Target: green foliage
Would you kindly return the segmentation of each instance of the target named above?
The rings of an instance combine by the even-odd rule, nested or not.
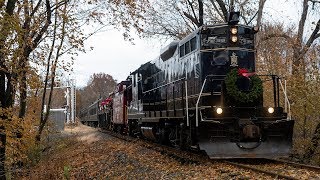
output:
[[[71,169],[72,169],[70,165],[66,165],[68,166],[64,166],[64,178],[68,180],[70,179],[70,173]]]
[[[43,147],[38,145],[33,145],[35,146],[31,147],[30,148],[27,152],[27,156],[30,164],[31,166],[35,166],[41,159],[42,157],[42,153]]]
[[[250,88],[249,92],[244,92],[240,90],[239,89],[237,86],[237,81],[239,77],[238,73],[238,69],[232,69],[227,75],[225,81],[227,92],[227,94],[237,101],[242,103],[253,102],[260,97],[261,97],[263,91],[262,82],[260,78],[256,75],[251,76],[250,79]]]

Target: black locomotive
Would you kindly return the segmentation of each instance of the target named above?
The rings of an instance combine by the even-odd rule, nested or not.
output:
[[[159,57],[142,65],[129,76],[126,80],[119,83],[115,92],[109,98],[109,103],[101,101],[96,102],[97,111],[95,124],[103,128],[110,128],[123,134],[141,137],[169,145],[188,149],[192,148],[205,151],[212,158],[272,157],[287,156],[291,150],[294,121],[290,118],[290,110],[286,108],[287,113],[280,105],[280,98],[281,82],[279,77],[275,75],[264,76],[255,74],[255,61],[254,34],[258,31],[253,27],[238,24],[239,13],[230,13],[230,19],[229,23],[203,26],[196,30],[180,41],[175,41],[169,44],[166,48],[162,49]],[[86,116],[82,116],[81,121],[88,124]],[[268,95],[265,93],[270,91],[272,95]],[[286,98],[284,103],[288,103]]]

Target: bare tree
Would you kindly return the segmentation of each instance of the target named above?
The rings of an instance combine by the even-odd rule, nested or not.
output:
[[[301,16],[299,22],[297,35],[296,39],[296,43],[294,49],[293,73],[296,74],[300,72],[298,71],[304,70],[299,67],[303,66],[305,56],[310,47],[315,41],[316,39],[320,37],[320,31],[319,33],[320,27],[320,18],[318,18],[314,24],[314,26],[310,25],[309,26],[313,29],[311,34],[309,35],[308,36],[305,32],[306,26],[306,21],[308,13],[310,13],[309,8],[309,4],[310,0],[303,0],[303,6]],[[306,41],[305,42],[304,37],[308,37]]]
[[[220,22],[227,22],[229,12],[234,10],[237,11],[241,11],[241,15],[242,21],[246,24],[254,24],[260,26],[262,18],[262,13],[266,0],[260,0],[259,2],[251,0],[230,1],[220,0],[181,0],[177,1],[167,0],[162,1],[156,1],[148,8],[144,14],[143,24],[139,27],[142,37],[149,37],[154,36],[168,38],[181,39],[194,30],[204,24],[210,24]],[[166,12],[168,13],[161,13]]]

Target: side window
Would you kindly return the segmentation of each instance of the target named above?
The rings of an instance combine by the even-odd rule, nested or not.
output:
[[[196,49],[196,37],[195,37],[190,40],[191,50],[192,51]]]
[[[190,42],[189,41],[185,43],[185,54],[191,53],[190,52]]]
[[[180,57],[183,57],[185,54],[185,46],[183,45],[181,46],[180,47]]]

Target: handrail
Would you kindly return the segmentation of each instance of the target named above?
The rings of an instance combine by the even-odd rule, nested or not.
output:
[[[173,83],[186,79],[184,78],[186,77],[182,78],[179,79],[168,83],[157,87],[146,91],[142,92],[144,94],[155,90],[161,88],[170,84],[174,84]]]
[[[185,97],[186,105],[186,114],[187,126],[189,126],[189,113],[188,98],[188,92],[187,77],[187,73],[186,71],[185,84],[185,91],[186,99]]]
[[[285,107],[288,107],[288,114],[287,119],[291,119],[291,114],[290,103],[287,95],[286,88],[285,90],[286,86],[284,89],[282,82],[280,78],[279,80],[281,87],[282,90],[284,94],[285,98]],[[286,84],[286,81],[285,82]]]
[[[205,78],[204,82],[201,88],[201,90],[198,97],[196,105],[196,126],[197,128],[199,123],[198,120],[199,122],[198,117],[198,106],[200,99],[202,93],[207,80],[207,78]]]
[[[202,93],[208,77],[225,77],[225,75],[207,75],[205,78],[205,79],[201,88],[201,90],[198,97],[196,105],[196,126],[197,128],[199,124],[198,115],[198,107]]]

